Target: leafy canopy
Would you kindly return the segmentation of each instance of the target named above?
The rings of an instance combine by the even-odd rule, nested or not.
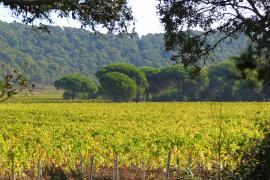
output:
[[[53,23],[51,12],[56,13],[59,17],[64,18],[66,17],[71,18],[80,22],[82,27],[90,26],[89,27],[96,32],[96,28],[101,26],[105,28],[110,32],[118,32],[120,33],[128,31],[128,27],[133,20],[132,12],[130,7],[128,5],[126,0],[105,0],[107,1],[99,0],[30,0],[1,0],[0,3],[7,7],[11,9],[14,15],[18,17],[22,17],[22,21],[27,24],[31,24],[36,20],[45,20],[49,22],[49,23]]]
[[[253,42],[257,43],[260,50],[266,48],[269,53],[269,43],[264,42],[270,37],[269,25],[270,23],[270,1],[260,0],[199,0],[159,0],[158,11],[161,17],[161,20],[165,28],[165,45],[167,50],[176,50],[177,54],[172,57],[173,60],[178,61],[180,60],[185,66],[191,65],[197,67],[201,65],[199,62],[202,58],[206,59],[220,43],[226,39],[233,37],[234,38],[238,38],[243,33],[247,35]],[[222,33],[220,37],[214,42],[210,43],[208,37],[218,32]],[[203,32],[194,32],[194,28],[200,28]]]
[[[103,91],[105,95],[112,99],[114,101],[130,101],[134,99],[136,95],[137,89],[137,87],[135,81],[133,80],[128,76],[122,73],[116,72],[112,72],[104,74],[100,77],[99,81],[101,85]]]
[[[175,95],[176,100],[192,100],[199,99],[199,93],[200,93],[208,86],[209,82],[208,77],[208,73],[206,69],[201,70],[199,76],[192,76],[190,72],[189,74],[189,69],[185,69],[182,65],[176,65],[161,69],[159,73],[153,75],[152,79],[151,88],[153,92],[161,93],[166,91]]]
[[[91,32],[80,29],[69,28],[49,27],[51,33],[34,33],[32,28],[18,23],[9,23],[0,22],[0,40],[0,61],[10,65],[12,67],[22,67],[24,62],[32,66],[30,76],[32,80],[42,84],[53,84],[55,80],[59,79],[66,74],[71,74],[75,73],[82,74],[92,77],[98,70],[107,65],[118,62],[129,63],[139,66],[150,66],[158,68],[162,68],[169,65],[170,52],[165,52],[163,38],[163,34],[150,34],[145,36],[129,38],[128,36],[116,37],[112,35],[95,35]],[[244,52],[247,46],[247,38],[244,36],[238,40],[230,42],[229,40],[224,42],[222,49],[216,49],[215,54],[215,61],[221,61]],[[218,35],[210,37],[213,41],[219,37]]]
[[[60,79],[55,81],[55,86],[60,88],[69,89],[76,89],[78,91],[87,91],[96,89],[95,85],[94,85],[93,81],[86,76],[81,75],[77,74],[73,74],[65,76]]]
[[[137,89],[137,95],[144,94],[142,93],[146,90],[144,89],[147,88],[148,84],[146,76],[140,69],[132,65],[128,64],[118,63],[114,63],[116,64],[111,64],[106,66],[96,73],[96,76],[99,78],[105,74],[111,72],[117,72],[122,73],[128,76],[134,80],[135,81],[138,88]]]
[[[67,75],[58,80],[55,81],[55,87],[58,88],[62,88],[66,90],[71,91],[71,98],[74,99],[76,95],[76,93],[82,92],[86,92],[90,94],[95,94],[97,91],[97,87],[93,81],[86,76],[81,75],[77,74],[70,74],[72,75]],[[66,92],[65,96],[67,94]]]

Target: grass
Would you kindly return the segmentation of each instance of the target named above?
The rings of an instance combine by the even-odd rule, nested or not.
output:
[[[7,103],[40,103],[59,102],[64,102],[63,97],[62,98],[64,91],[62,90],[58,90],[54,88],[50,88],[46,89],[40,89],[36,90],[31,94],[28,93],[28,91],[24,91],[14,96],[6,101],[4,102]]]

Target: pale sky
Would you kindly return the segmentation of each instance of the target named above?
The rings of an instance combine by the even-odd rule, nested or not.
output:
[[[139,35],[145,35],[149,33],[160,33],[164,31],[162,26],[159,20],[159,18],[156,14],[156,0],[128,0],[128,1],[131,6],[133,10],[133,15],[135,16],[136,20],[136,33],[137,31]],[[15,19],[17,22],[21,22],[20,21],[12,16],[10,11],[2,6],[0,6],[0,20],[9,22],[13,22]],[[56,17],[54,19],[55,24],[53,25],[65,26],[76,27],[80,28],[80,24],[78,22],[68,19],[60,19]]]

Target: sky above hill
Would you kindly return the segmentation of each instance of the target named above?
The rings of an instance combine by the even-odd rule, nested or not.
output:
[[[128,0],[128,1],[131,6],[133,10],[133,13],[136,19],[136,31],[137,31],[139,35],[145,35],[149,33],[159,33],[163,32],[163,28],[156,13],[156,0]],[[13,22],[15,21],[19,22],[21,21],[13,16],[12,16],[11,12],[9,9],[5,8],[1,5],[0,6],[0,20],[8,22]],[[80,28],[80,24],[77,22],[73,20],[69,19],[63,19],[57,18],[55,15],[54,20],[54,25],[62,26],[63,27],[67,26],[72,27],[76,27]]]

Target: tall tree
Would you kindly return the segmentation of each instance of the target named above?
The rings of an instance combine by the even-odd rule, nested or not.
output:
[[[110,72],[101,76],[99,80],[100,84],[101,84],[102,90],[107,97],[111,99],[115,102],[126,101],[130,101],[134,99],[136,95],[137,90],[137,86],[135,81],[128,76],[122,73],[116,72]]]
[[[130,24],[130,22],[134,22],[131,9],[128,5],[126,0],[105,0],[107,1],[99,0],[1,0],[0,2],[6,7],[10,8],[15,16],[22,17],[22,21],[27,24],[32,23],[36,20],[45,20],[50,23],[54,23],[51,15],[52,11],[62,18],[66,17],[71,18],[80,22],[83,27],[89,26],[92,30],[96,30],[97,26],[101,25],[105,28],[110,32],[118,32],[120,33],[128,31],[128,27]]]
[[[147,66],[142,66],[144,67],[140,67],[140,68],[144,73],[146,76],[149,86],[146,88],[145,93],[145,98],[147,102],[149,100],[149,96],[150,94],[155,92],[155,82],[156,84],[154,77],[156,74],[160,72],[160,69],[155,68]]]
[[[238,88],[241,92],[236,96],[239,98],[250,100],[258,99],[263,100],[267,100],[270,94],[269,92],[270,80],[269,76],[270,74],[269,70],[270,66],[268,64],[266,59],[262,59],[255,56],[254,55],[254,49],[251,48],[253,47],[249,47],[246,52],[237,57],[233,58],[236,67],[240,70],[243,80],[237,84]],[[233,92],[237,94],[237,90]],[[248,98],[247,96],[248,93]]]
[[[266,50],[265,55],[270,56],[270,47],[269,43],[270,31],[270,1],[262,0],[159,0],[158,11],[165,28],[165,45],[167,50],[176,50],[178,53],[171,57],[174,60],[179,60],[186,66],[191,65],[197,67],[201,66],[200,60],[205,60],[222,41],[231,37],[235,38],[239,37],[242,33],[246,34],[258,47],[260,54],[262,49]],[[218,32],[223,34],[214,42],[210,43],[208,37]],[[200,28],[203,32],[194,32],[194,28]]]
[[[153,81],[152,86],[153,85],[152,89],[155,89],[156,92],[161,92],[165,90],[165,93],[169,88],[169,93],[173,93],[175,97],[174,101],[175,100],[198,100],[199,98],[199,94],[207,87],[208,87],[209,82],[206,69],[202,70],[198,76],[192,76],[192,74],[188,72],[192,70],[188,68],[185,69],[182,65],[176,65],[161,69],[159,73],[153,75]]]
[[[55,87],[57,88],[61,88],[66,90],[64,96],[67,96],[67,93],[70,94],[70,98],[74,100],[75,99],[77,94],[80,93],[88,93],[89,95],[89,97],[93,97],[96,93],[97,91],[97,87],[93,81],[86,76],[81,75],[77,74],[70,74],[72,75],[67,75],[58,80],[55,81]]]
[[[137,86],[137,90],[136,101],[138,102],[141,96],[144,94],[145,90],[148,86],[148,84],[146,76],[140,69],[130,64],[118,63],[114,63],[116,64],[111,64],[104,67],[99,71],[96,74],[97,77],[100,78],[105,74],[107,73],[114,72],[118,72],[124,74],[128,76],[135,81]]]
[[[166,68],[163,69],[153,77],[155,83],[153,83],[154,85],[153,89],[158,89],[158,91],[160,91],[169,87],[175,87],[177,91],[177,94],[178,100],[182,99],[183,95],[182,93],[183,93],[184,82],[188,77],[188,75],[185,70],[183,66],[179,65],[175,66],[170,66]]]
[[[221,63],[213,65],[208,68],[209,86],[207,87],[203,93],[204,98],[211,101],[226,101],[233,100],[233,88],[235,85],[236,81],[239,76],[239,72],[232,61],[226,61]]]

